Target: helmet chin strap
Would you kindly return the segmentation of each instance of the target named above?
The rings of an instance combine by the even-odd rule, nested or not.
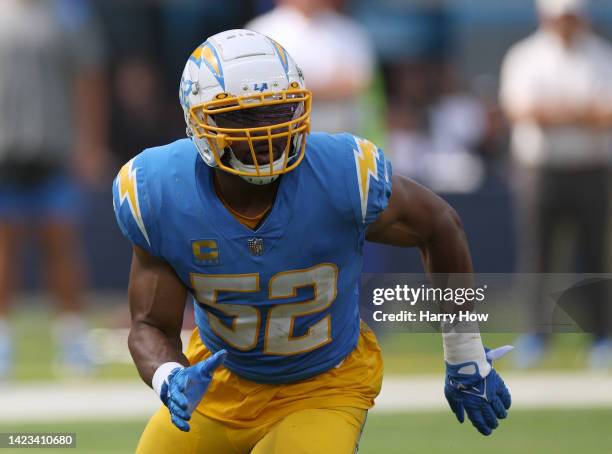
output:
[[[228,148],[229,154],[229,164],[233,169],[247,173],[256,173],[257,169],[255,165],[243,164],[235,155],[231,147]],[[243,179],[251,184],[260,185],[265,185],[273,182],[281,175],[277,174],[277,175],[250,176],[244,175],[238,175]],[[284,165],[286,150],[278,159],[272,162],[272,167],[273,171],[280,171]],[[260,173],[270,173],[270,164],[259,166]]]

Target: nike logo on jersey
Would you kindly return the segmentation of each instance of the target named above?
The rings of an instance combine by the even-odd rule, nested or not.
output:
[[[133,164],[133,158],[121,168],[117,180],[120,205],[123,205],[124,201],[127,200],[131,213],[148,244],[150,245],[149,237],[145,228],[139,205],[136,174],[137,170],[132,168]]]
[[[360,197],[362,216],[364,223],[367,211],[370,182],[371,177],[378,181],[378,148],[372,143],[366,140],[355,137],[357,147],[354,151]]]

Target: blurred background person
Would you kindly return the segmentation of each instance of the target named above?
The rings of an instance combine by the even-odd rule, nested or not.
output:
[[[366,117],[364,111],[359,105],[360,97],[369,87],[372,81],[375,68],[375,56],[372,42],[363,27],[353,19],[341,13],[344,0],[277,0],[275,8],[249,22],[245,27],[267,35],[282,44],[295,59],[308,81],[308,86],[316,100],[312,108],[312,130],[317,131],[358,133],[365,125]]]
[[[392,85],[399,91],[398,96],[391,96],[387,120],[387,148],[393,158],[394,172],[413,178],[440,193],[471,193],[477,190],[483,182],[485,169],[479,153],[480,145],[484,142],[488,120],[484,102],[461,83],[456,67],[449,61],[443,61],[431,66],[431,70],[422,75],[423,67],[413,71],[414,65],[400,65],[391,72]]]
[[[82,207],[78,180],[93,185],[105,184],[103,179],[107,156],[105,145],[106,133],[106,112],[103,76],[103,43],[97,34],[94,19],[86,1],[64,1],[3,0],[0,4],[0,376],[8,373],[11,367],[14,347],[8,321],[9,304],[20,280],[22,247],[32,244],[29,235],[36,236],[34,256],[42,264],[50,290],[56,300],[58,313],[53,329],[59,350],[59,364],[73,371],[85,371],[90,367],[84,344],[85,328],[81,315],[83,309],[85,279],[78,227]]]
[[[195,45],[209,36],[227,29],[240,28],[253,16],[255,8],[251,1],[237,0],[225,0],[221,9],[217,2],[197,0],[165,1],[116,1],[94,0],[107,40],[110,83],[111,150],[118,163],[124,163],[147,147],[175,140],[184,135],[184,122],[180,106],[176,102],[176,89],[184,64],[184,56],[191,53]]]
[[[161,140],[170,140],[174,139],[169,130],[165,106],[161,79],[152,61],[144,55],[133,54],[116,62],[113,73],[112,84],[113,99],[111,120],[110,124],[112,133],[110,137],[113,153],[118,162],[126,162],[140,150],[154,146]]]
[[[144,148],[173,138],[169,131],[171,127],[168,120],[172,116],[164,109],[168,95],[161,72],[161,57],[162,41],[159,31],[162,22],[159,2],[108,2],[97,0],[94,6],[104,33],[106,52],[106,62],[108,66],[109,132],[110,149],[117,165],[126,162]],[[105,194],[103,202],[106,209],[109,195]]]
[[[532,35],[516,44],[508,51],[502,66],[500,98],[512,126],[512,152],[516,166],[515,180],[520,224],[520,252],[522,256],[522,271],[537,273],[558,272],[559,229],[566,225],[572,229],[576,255],[574,272],[603,273],[607,268],[607,222],[608,216],[612,113],[612,45],[592,32],[586,19],[586,0],[536,0],[541,26]],[[589,295],[585,301],[592,317],[595,340],[589,355],[590,366],[598,368],[612,365],[612,345],[607,307],[610,299],[601,286]],[[549,336],[541,333],[526,335],[519,339],[515,356],[518,366],[525,367],[537,365],[545,352]],[[542,309],[544,298],[542,278],[533,292],[533,323],[544,324]]]
[[[434,151],[433,144],[423,125],[424,120],[418,109],[406,103],[393,102],[388,106],[387,123],[387,148],[393,157],[393,171],[421,182],[427,179],[427,159]]]

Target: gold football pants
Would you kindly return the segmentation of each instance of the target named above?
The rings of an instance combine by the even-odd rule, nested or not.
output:
[[[212,454],[335,454],[350,454],[355,453],[366,417],[367,410],[345,407],[333,409],[307,409],[297,411],[276,422],[250,428],[233,428],[207,417],[196,411],[192,415],[190,432],[182,432],[171,423],[169,412],[165,406],[157,411],[146,426],[137,449],[137,454],[189,454],[193,453]]]

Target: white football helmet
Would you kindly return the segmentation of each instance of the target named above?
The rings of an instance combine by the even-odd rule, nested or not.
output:
[[[193,141],[206,164],[240,176],[252,184],[269,184],[281,175],[294,169],[304,157],[306,138],[310,128],[311,94],[305,87],[302,72],[281,45],[264,35],[248,30],[235,29],[223,32],[210,37],[194,51],[187,62],[181,79],[179,95],[187,126],[187,134]],[[282,122],[241,128],[220,128],[215,121],[215,116],[265,106],[280,106],[289,106],[292,117]],[[238,159],[230,146],[237,142],[247,142],[250,149],[252,162],[245,163]],[[283,154],[275,160],[272,143],[273,138],[278,144],[278,138],[287,138]],[[269,157],[266,163],[258,162],[255,148],[260,150],[264,143],[268,145]]]

